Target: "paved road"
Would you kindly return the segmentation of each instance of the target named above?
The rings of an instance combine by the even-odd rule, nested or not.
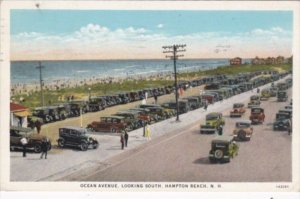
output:
[[[264,125],[254,125],[254,134],[250,142],[239,142],[240,148],[239,155],[227,164],[210,164],[208,160],[208,155],[210,147],[210,142],[215,135],[199,135],[199,123],[191,126],[184,130],[174,132],[152,140],[150,144],[144,145],[137,150],[128,151],[113,158],[106,162],[111,165],[110,167],[90,173],[84,176],[73,176],[71,180],[90,181],[132,181],[181,182],[276,182],[274,181],[288,182],[292,180],[291,169],[291,137],[285,132],[272,132],[272,123],[279,108],[284,106],[288,103],[280,103],[276,102],[276,98],[270,98],[269,101],[262,102],[262,107],[265,108],[266,116]],[[231,134],[235,123],[236,119],[229,118],[229,108],[222,112],[225,117],[226,124],[224,128],[224,134]],[[243,118],[249,118],[249,108]],[[289,89],[289,95],[291,98],[291,89]],[[248,103],[248,100],[241,102]]]

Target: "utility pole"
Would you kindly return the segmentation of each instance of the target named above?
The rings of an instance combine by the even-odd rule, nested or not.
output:
[[[183,57],[183,55],[181,54],[179,55],[176,53],[180,52],[184,52],[186,51],[185,46],[186,48],[186,44],[182,44],[178,45],[164,46],[162,48],[164,49],[163,53],[171,53],[171,55],[167,55],[166,58],[171,58],[169,59],[173,60],[174,66],[174,72],[175,86],[175,90],[176,108],[176,112],[177,118],[176,116],[176,121],[179,122],[179,110],[178,97],[179,93],[178,92],[177,75],[176,61],[179,57]]]
[[[43,85],[42,72],[42,68],[43,70],[44,66],[42,66],[40,61],[39,60],[39,65],[35,68],[39,69],[40,77],[40,83],[41,97],[41,103],[44,108],[44,100],[43,89]]]

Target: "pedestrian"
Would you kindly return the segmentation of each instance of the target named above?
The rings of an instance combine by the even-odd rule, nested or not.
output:
[[[124,137],[125,139],[125,147],[129,146],[128,145],[128,140],[129,136],[126,130],[125,131]]]
[[[223,125],[220,125],[218,129],[218,135],[221,136],[222,136],[223,132]]]
[[[151,132],[149,126],[150,125],[146,125],[146,130],[145,134],[147,139],[150,140],[151,138]]]
[[[148,93],[149,92],[145,91],[145,98],[146,102],[148,98]]]
[[[204,105],[204,110],[206,111],[208,106],[208,102],[209,101],[205,100]]]
[[[146,103],[146,101],[144,97],[142,100],[142,105],[145,105]]]
[[[38,119],[35,123],[36,129],[37,129],[37,133],[40,134],[42,124]]]
[[[124,137],[124,133],[121,133],[120,138],[121,145],[121,149],[124,150],[124,141],[125,143]]]
[[[45,159],[47,159],[48,145],[48,140],[46,138],[42,140],[41,148],[42,152],[40,158],[41,160],[45,154]]]
[[[26,149],[28,142],[27,138],[25,137],[24,137],[20,140],[23,148],[23,157],[26,157],[26,150],[28,149]]]
[[[157,104],[158,98],[157,93],[155,91],[154,96],[155,104]]]
[[[257,93],[260,93],[260,89],[258,87],[257,89]]]

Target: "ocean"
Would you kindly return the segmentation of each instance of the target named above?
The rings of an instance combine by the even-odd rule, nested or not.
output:
[[[157,73],[170,72],[174,72],[173,63],[171,60],[166,59],[162,60],[95,60],[73,61],[42,61],[43,71],[42,69],[43,80],[46,82],[51,82],[57,80],[66,80],[73,79],[80,80],[92,78],[121,77],[140,75],[149,75]],[[11,61],[11,83],[16,84],[23,83],[21,84],[37,83],[39,80],[39,70],[37,69],[38,63],[37,61]],[[205,70],[218,67],[220,66],[229,65],[229,59],[193,59],[189,60],[186,59],[177,61],[177,68],[178,72],[183,71],[190,71]]]

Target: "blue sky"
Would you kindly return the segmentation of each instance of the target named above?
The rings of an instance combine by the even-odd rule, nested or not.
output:
[[[211,40],[215,37],[215,42],[232,46],[233,36],[243,39],[240,36],[248,36],[255,33],[258,39],[257,42],[262,41],[262,34],[276,37],[278,39],[283,36],[287,39],[291,40],[292,26],[293,28],[292,12],[288,11],[163,11],[99,10],[95,11],[77,10],[13,10],[11,13],[11,25],[12,43],[16,46],[22,43],[26,45],[26,40],[29,36],[35,42],[43,40],[39,45],[45,45],[44,48],[52,48],[51,53],[56,49],[62,50],[59,45],[63,45],[65,50],[65,43],[61,44],[62,40],[68,40],[68,45],[74,36],[78,39],[78,34],[81,30],[80,36],[88,39],[92,44],[91,37],[113,35],[118,39],[122,39],[122,45],[127,45],[124,42],[126,35],[130,33],[128,41],[134,42],[140,47],[145,47],[146,43],[140,41],[141,37],[151,39],[153,35],[155,40],[159,41],[156,47],[170,43],[163,42],[181,41],[186,43],[184,39],[191,40],[193,36],[198,35],[193,39],[198,39],[202,36]],[[110,45],[109,38],[106,40],[94,40],[94,41],[112,48],[115,44],[113,41]],[[162,40],[162,37],[166,38],[168,37],[173,39]],[[57,42],[57,46],[53,46],[53,42]],[[282,34],[284,31],[285,35],[277,35],[277,33]],[[116,33],[121,30],[122,35]],[[75,49],[74,44],[69,47]],[[12,50],[13,54],[19,52]],[[38,49],[32,49],[32,51],[38,51]],[[222,43],[227,40],[231,42]],[[52,43],[50,46],[46,41]],[[121,52],[115,54],[120,56]],[[33,46],[28,46],[28,50]],[[193,41],[187,41],[193,44]],[[134,38],[132,34],[136,34]],[[83,36],[82,31],[85,31]],[[254,39],[254,34],[251,38]],[[245,37],[250,42],[249,38]],[[153,53],[151,48],[150,53]],[[76,51],[77,54],[81,52]]]

